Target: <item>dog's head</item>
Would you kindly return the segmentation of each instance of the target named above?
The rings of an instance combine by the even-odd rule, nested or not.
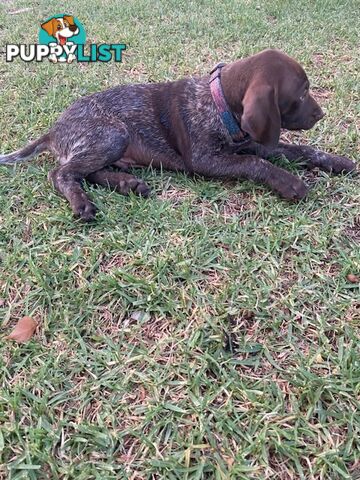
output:
[[[51,36],[55,37],[60,45],[66,44],[67,39],[79,33],[79,29],[75,23],[73,16],[64,15],[63,17],[57,18],[53,18],[46,22],[40,26]]]
[[[241,126],[243,130],[250,134],[253,140],[267,146],[274,146],[278,143],[281,128],[292,130],[306,130],[312,128],[324,115],[323,111],[309,92],[309,81],[302,67],[292,58],[277,50],[266,50],[258,54],[230,65],[228,71],[224,68],[229,92],[229,96],[233,101],[241,102],[241,106],[237,105],[237,109],[241,116]],[[229,80],[233,74],[236,85],[231,86],[229,91]]]

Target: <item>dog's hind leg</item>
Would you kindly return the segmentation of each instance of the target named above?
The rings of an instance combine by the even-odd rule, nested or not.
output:
[[[118,172],[105,168],[87,176],[85,180],[97,185],[108,187],[124,195],[128,195],[131,191],[136,194],[145,197],[149,197],[150,189],[144,181],[131,174],[122,172]]]
[[[75,136],[68,132],[66,138],[62,129],[56,129],[52,132],[52,150],[59,156],[60,166],[49,173],[49,177],[58,191],[68,200],[75,215],[85,221],[90,221],[95,217],[96,207],[90,200],[82,188],[81,183],[87,176],[110,165],[123,156],[129,143],[129,135],[125,126],[119,122],[115,125],[103,122],[99,119],[95,118],[82,123],[81,132],[77,131]]]

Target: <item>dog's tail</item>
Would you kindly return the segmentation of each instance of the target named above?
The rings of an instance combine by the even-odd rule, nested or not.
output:
[[[49,136],[50,135],[46,134],[38,139],[30,143],[23,148],[12,153],[4,155],[0,155],[0,164],[11,164],[28,160],[37,155],[49,149]]]

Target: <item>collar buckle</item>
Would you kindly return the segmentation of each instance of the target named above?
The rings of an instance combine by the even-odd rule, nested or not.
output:
[[[215,78],[220,77],[221,71],[221,70],[226,64],[222,62],[218,63],[209,73],[211,76],[211,77],[209,81],[209,85]],[[212,75],[215,73],[216,71],[216,75]]]

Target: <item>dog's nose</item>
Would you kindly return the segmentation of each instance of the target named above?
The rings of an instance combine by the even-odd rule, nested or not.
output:
[[[70,25],[69,27],[70,31],[75,32],[77,30],[77,26],[75,25]]]
[[[313,116],[314,116],[315,121],[317,122],[321,120],[325,115],[325,114],[322,109],[320,109],[316,111]]]
[[[323,118],[324,118],[325,114],[321,109],[320,107],[319,109],[317,109],[313,112],[312,117],[314,122],[317,122]]]

